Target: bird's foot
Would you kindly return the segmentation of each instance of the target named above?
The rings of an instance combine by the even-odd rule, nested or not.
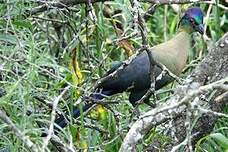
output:
[[[156,103],[146,102],[145,103],[152,108],[156,108],[157,104]]]

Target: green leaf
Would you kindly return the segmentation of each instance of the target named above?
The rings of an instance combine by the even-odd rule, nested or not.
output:
[[[177,19],[178,21],[178,16],[175,16],[171,23],[170,28],[170,33],[173,33],[171,34],[175,33],[176,29]]]
[[[13,24],[19,27],[30,28],[32,27],[32,24],[29,22],[25,20],[20,20],[22,21],[17,20],[12,22],[14,23]]]
[[[8,42],[13,44],[17,44],[17,41],[16,36],[7,34],[0,34],[0,41]]]
[[[208,136],[216,140],[220,146],[226,149],[228,149],[228,138],[226,138],[223,134],[219,133],[215,133],[211,134]]]
[[[69,125],[71,134],[74,142],[76,142],[77,141],[78,131],[77,127],[73,126],[74,125]]]

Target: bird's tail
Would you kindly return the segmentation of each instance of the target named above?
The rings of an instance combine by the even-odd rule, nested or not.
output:
[[[90,99],[91,98],[94,100],[100,100],[104,98],[105,96],[109,96],[112,95],[112,91],[100,91],[102,92],[97,93],[99,92],[96,92],[90,95]],[[59,127],[64,128],[66,125],[67,127],[68,122],[69,122],[68,118],[67,118],[63,115],[62,115],[56,119],[55,122]],[[80,109],[77,107],[73,107],[72,114],[73,118],[78,118],[81,114]],[[91,108],[95,103],[96,102],[91,102],[93,103],[88,103],[83,106],[82,111],[83,112],[84,112]],[[54,130],[58,130],[55,126]]]
[[[55,120],[55,125],[56,123],[59,127],[63,128],[67,125],[69,121],[68,118],[63,115],[62,115]],[[73,106],[72,114],[73,118],[77,118],[81,115],[80,110],[80,108],[74,107]],[[91,108],[94,104],[95,103],[87,103],[89,104],[85,104],[82,109],[82,112],[84,112]]]
[[[67,126],[69,122],[68,114],[69,115],[67,112],[66,116],[63,114],[62,114],[55,120],[54,133],[57,134],[59,134],[57,133],[61,130],[58,128],[63,128]],[[74,107],[73,106],[72,115],[74,118],[78,118],[79,117],[81,113],[80,112],[80,108]],[[82,109],[82,112],[85,112],[86,111],[94,105],[94,103],[87,103],[89,104],[85,104]],[[42,132],[41,137],[46,137],[47,135],[46,131],[45,133],[43,133]],[[56,125],[57,123],[58,127]]]

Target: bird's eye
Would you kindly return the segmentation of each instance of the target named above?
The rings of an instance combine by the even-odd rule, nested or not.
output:
[[[195,23],[194,19],[190,18],[190,22],[193,24],[195,24]]]

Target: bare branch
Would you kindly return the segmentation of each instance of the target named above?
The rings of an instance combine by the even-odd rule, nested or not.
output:
[[[197,90],[193,89],[194,90],[188,90],[188,93],[186,93],[184,98],[181,100],[176,97],[171,98],[168,103],[166,103],[160,107],[158,107],[150,111],[149,111],[142,116],[141,116],[139,120],[135,122],[135,123],[131,128],[125,138],[120,150],[120,152],[129,151],[133,151],[134,148],[139,140],[142,139],[146,132],[151,128],[156,125],[160,124],[166,120],[171,117],[176,117],[180,114],[184,112],[188,106],[189,102],[190,101],[200,94],[214,89],[223,88],[227,88],[228,91],[228,84],[224,84],[228,82],[228,77],[227,77],[223,79],[207,85],[199,87]],[[219,114],[223,117],[224,115]]]
[[[48,132],[46,137],[43,142],[42,151],[46,151],[45,150],[51,138],[54,133],[54,124],[56,113],[56,111],[58,103],[62,97],[66,92],[66,91],[70,89],[70,86],[68,86],[65,88],[64,89],[58,97],[57,96],[53,102],[51,117],[51,120]]]

